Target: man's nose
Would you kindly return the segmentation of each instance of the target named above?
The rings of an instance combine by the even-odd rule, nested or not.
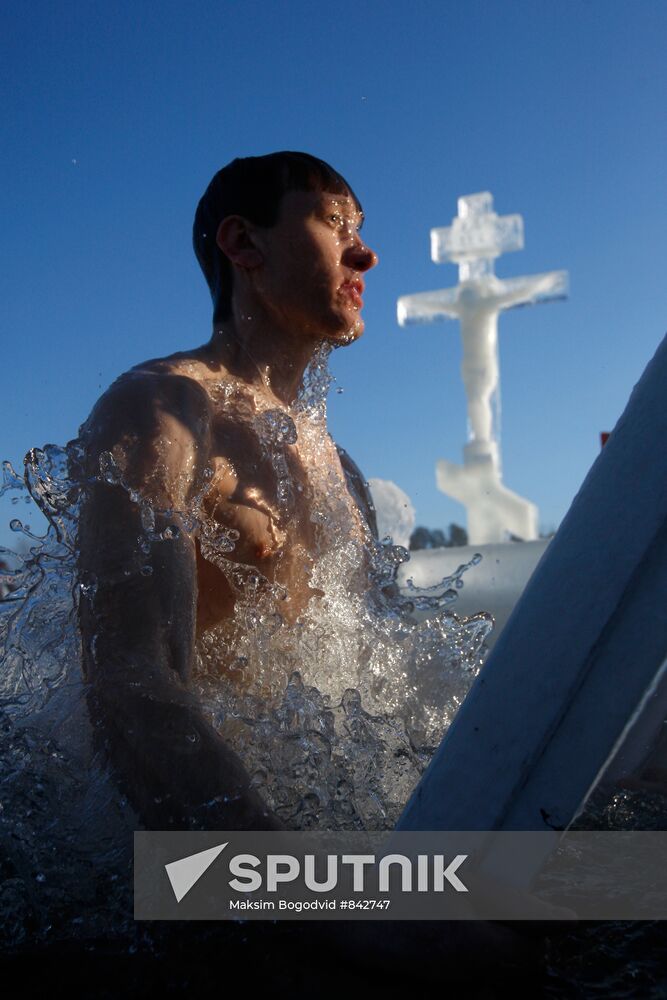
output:
[[[378,258],[374,251],[367,246],[359,239],[355,244],[347,249],[345,256],[344,263],[356,270],[364,272],[369,270],[378,263]]]

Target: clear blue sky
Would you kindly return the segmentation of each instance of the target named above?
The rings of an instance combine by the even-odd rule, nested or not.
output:
[[[665,330],[667,2],[653,0],[372,0],[321,5],[304,0],[70,1],[3,5],[1,20],[3,110],[1,131],[3,411],[0,455],[19,463],[28,447],[72,438],[99,394],[121,371],[144,359],[201,343],[210,335],[210,300],[189,244],[194,205],[214,172],[233,157],[290,148],[307,150],[332,162],[352,183],[366,210],[365,236],[381,260],[367,282],[364,338],[334,355],[333,369],[344,392],[330,400],[330,428],[370,477],[392,478],[412,496],[420,522],[435,528],[463,518],[463,511],[435,488],[434,463],[439,456],[459,462],[466,431],[465,402],[459,375],[460,343],[454,323],[399,329],[394,306],[398,295],[455,284],[456,269],[429,261],[429,228],[450,223],[458,195],[491,189],[498,212],[524,215],[527,249],[500,258],[496,273],[508,277],[562,267],[570,271],[571,299],[505,314],[500,323],[504,477],[508,486],[539,504],[544,528],[557,526],[598,451],[598,433],[612,427]]]

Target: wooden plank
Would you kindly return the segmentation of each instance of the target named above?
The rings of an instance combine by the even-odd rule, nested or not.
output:
[[[667,651],[667,345],[666,337],[634,390],[620,420],[584,482],[558,532],[545,553],[485,665],[398,822],[398,830],[559,830],[569,824],[651,693],[667,691],[667,685],[660,681]]]

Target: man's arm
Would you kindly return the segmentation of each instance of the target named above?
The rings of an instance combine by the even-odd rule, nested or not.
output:
[[[82,431],[89,476],[94,476],[101,454],[112,455],[113,462],[106,461],[106,480],[92,483],[81,511],[79,538],[79,570],[84,589],[80,609],[85,671],[90,684],[89,697],[94,724],[102,735],[124,791],[146,826],[158,829],[199,828],[274,829],[280,825],[254,791],[241,762],[204,718],[198,703],[188,686],[194,647],[197,587],[195,541],[177,517],[160,512],[186,510],[200,487],[208,456],[208,399],[195,381],[178,376],[144,376],[118,382],[100,401]]]

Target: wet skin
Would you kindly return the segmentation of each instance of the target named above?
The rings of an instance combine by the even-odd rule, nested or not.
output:
[[[80,602],[80,618],[91,715],[123,788],[143,824],[150,829],[280,829],[280,824],[253,789],[241,762],[205,719],[189,684],[196,636],[233,615],[234,597],[225,575],[203,551],[201,530],[182,530],[176,539],[152,542],[149,555],[136,547],[142,532],[139,504],[130,498],[129,489],[158,511],[188,511],[204,490],[200,513],[205,522],[239,533],[234,548],[225,558],[252,566],[289,591],[283,614],[292,622],[310,599],[309,562],[316,556],[307,486],[314,469],[297,444],[285,447],[290,475],[304,490],[294,490],[296,507],[287,520],[280,515],[275,474],[263,451],[253,422],[259,410],[288,408],[297,395],[306,366],[323,341],[342,346],[360,337],[363,276],[378,261],[359,236],[360,217],[352,198],[331,193],[291,192],[284,197],[277,226],[267,231],[234,216],[222,222],[216,238],[235,268],[232,313],[204,347],[144,363],[123,376],[100,398],[80,434],[86,454],[84,476],[96,477],[102,452],[113,454],[125,484],[95,483],[80,515],[79,564],[82,577],[96,580],[96,589]],[[401,972],[406,963],[412,977],[439,983],[444,962],[458,961],[465,979],[479,974],[480,954],[496,977],[501,962],[535,960],[536,952],[508,929],[486,925],[374,926],[327,928],[327,945],[343,951],[348,961],[356,951],[362,964]],[[348,516],[354,532],[364,535],[363,482],[358,469],[343,455],[343,469],[333,446],[317,458],[330,468],[338,464],[343,491],[349,486]],[[179,519],[157,514],[156,534]],[[219,385],[235,384],[233,396],[220,395]],[[151,575],[140,572],[149,561]]]
[[[283,199],[277,224],[269,230],[233,216],[222,221],[216,239],[235,269],[231,318],[215,328],[211,340],[203,347],[141,364],[117,380],[98,402],[80,433],[85,449],[85,476],[96,476],[101,453],[111,453],[124,483],[96,482],[82,510],[79,539],[81,575],[97,584],[79,610],[92,710],[129,797],[145,824],[157,828],[200,826],[224,828],[271,828],[278,824],[252,790],[241,763],[206,722],[189,687],[196,638],[206,629],[231,619],[235,599],[228,580],[207,551],[202,527],[180,531],[176,539],[153,541],[147,554],[136,543],[143,532],[138,497],[157,512],[155,534],[180,520],[161,511],[189,512],[196,498],[204,495],[199,512],[205,525],[223,527],[239,536],[225,559],[256,567],[265,578],[284,587],[289,595],[281,611],[293,622],[313,595],[308,576],[315,550],[308,486],[311,469],[296,443],[285,448],[294,485],[295,508],[287,519],[280,515],[275,471],[264,452],[253,421],[262,409],[287,410],[295,399],[306,367],[324,341],[337,346],[355,341],[364,330],[360,313],[364,274],[377,260],[359,237],[361,217],[350,196],[316,192],[289,192]],[[330,468],[337,462],[343,490],[346,480],[333,444],[315,460]],[[363,537],[362,514],[349,493],[349,523]],[[232,395],[219,392],[221,383],[234,384]]]

